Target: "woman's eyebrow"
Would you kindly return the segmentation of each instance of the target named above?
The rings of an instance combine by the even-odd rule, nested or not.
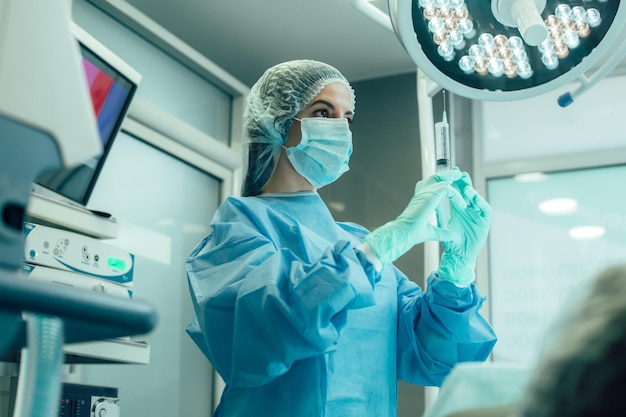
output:
[[[330,102],[322,99],[318,99],[310,104],[310,107],[314,106],[318,104],[323,104],[334,110],[335,108],[335,106]]]

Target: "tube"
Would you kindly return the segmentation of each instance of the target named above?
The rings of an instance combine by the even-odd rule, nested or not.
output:
[[[22,350],[20,362],[20,368],[16,400],[16,405],[14,410],[13,417],[58,417],[61,396],[63,355],[63,341],[64,337],[63,322],[60,318],[27,313],[23,316],[27,323],[27,347]]]

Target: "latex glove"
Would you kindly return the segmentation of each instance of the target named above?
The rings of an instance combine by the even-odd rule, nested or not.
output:
[[[457,205],[452,200],[450,219],[447,228],[456,235],[450,240],[442,241],[443,252],[438,272],[440,277],[461,286],[467,286],[475,280],[475,269],[477,256],[483,247],[489,231],[491,212],[491,207],[478,193],[473,187],[469,175],[464,172],[460,178],[452,183],[452,187],[458,190],[463,197],[465,204]]]
[[[370,245],[373,251],[384,266],[393,262],[415,245],[430,240],[442,241],[455,238],[456,234],[433,225],[430,220],[441,200],[447,198],[454,200],[454,205],[461,207],[465,205],[465,201],[455,188],[451,187],[452,182],[461,178],[462,174],[456,169],[435,174],[417,183],[414,194],[405,210],[395,219],[378,228],[365,238],[365,242]]]

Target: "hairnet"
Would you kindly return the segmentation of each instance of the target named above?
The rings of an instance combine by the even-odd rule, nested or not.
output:
[[[242,196],[258,195],[274,171],[281,150],[293,122],[293,118],[317,96],[325,86],[333,82],[340,82],[348,88],[351,96],[351,106],[354,111],[355,98],[354,92],[346,78],[335,68],[327,64],[312,60],[295,60],[282,63],[269,68],[253,86],[248,96],[247,107],[243,115],[244,131],[244,178],[242,189]]]

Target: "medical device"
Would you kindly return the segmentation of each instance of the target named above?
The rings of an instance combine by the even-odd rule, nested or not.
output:
[[[142,75],[76,24],[72,23],[72,32],[78,43],[81,56],[81,64],[85,72],[90,94],[91,106],[96,117],[99,137],[103,148],[101,155],[92,158],[78,166],[46,172],[37,178],[36,182],[47,189],[70,200],[83,206],[87,203],[116,136],[120,129],[131,102],[141,81]]]
[[[54,417],[119,417],[120,413],[120,400],[118,396],[118,389],[113,387],[99,386],[71,383],[63,383],[61,392],[59,412]],[[5,395],[8,399],[5,409],[0,409],[0,416],[8,416],[13,415],[16,404],[15,403],[19,378],[14,376],[9,377],[0,377],[0,384],[6,387]]]
[[[3,34],[0,38],[0,150],[0,211],[0,267],[19,269],[21,264],[23,239],[22,230],[23,217],[31,189],[30,185],[43,171],[75,166],[99,154],[102,150],[84,73],[80,65],[78,45],[70,29],[68,6],[60,2],[22,1],[0,0],[0,25],[3,29]]]
[[[444,109],[442,117],[442,121],[435,123],[435,148],[436,170],[438,172],[451,169],[450,141],[449,124],[448,125],[446,112]]]
[[[24,226],[25,241],[24,248],[24,258],[26,262],[58,269],[85,274],[92,277],[110,281],[128,286],[133,285],[134,261],[134,255],[122,249],[110,245],[91,237],[61,229],[27,222]]]
[[[19,275],[24,253],[24,220],[33,182],[44,172],[75,167],[101,154],[102,149],[92,101],[87,87],[89,77],[82,64],[79,45],[72,30],[70,2],[63,0],[0,0],[0,128],[0,327],[3,331],[0,346],[0,355],[16,350],[20,351],[20,373],[16,396],[14,417],[58,417],[64,355],[62,344],[147,333],[156,325],[157,317],[154,307],[118,297],[109,297],[72,288],[61,288],[56,285],[21,279]]]
[[[388,0],[389,15],[364,0],[351,0],[354,6],[373,20],[392,30],[415,63],[438,87],[471,99],[500,101],[523,99],[549,92],[577,81],[578,87],[559,96],[558,103],[562,108],[572,103],[576,97],[589,89],[616,67],[626,55],[626,2],[599,0]],[[431,97],[439,90],[433,87]]]
[[[442,116],[442,121],[435,123],[434,147],[435,151],[435,168],[436,172],[439,172],[451,169],[450,135],[450,131],[445,108],[445,90],[444,93],[444,108]],[[450,216],[450,203],[448,199],[443,199],[439,205],[438,216],[439,225],[445,228],[448,224]]]
[[[125,285],[119,284],[107,279],[103,279],[75,272],[39,265],[24,263],[22,266],[21,276],[22,278],[55,284],[67,288],[76,288],[117,297],[129,299],[132,298],[132,287]]]

